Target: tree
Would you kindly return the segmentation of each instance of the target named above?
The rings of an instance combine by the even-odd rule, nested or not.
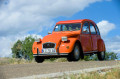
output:
[[[24,39],[26,40],[21,41],[19,40],[15,43],[11,49],[12,49],[12,57],[15,58],[22,58],[26,59],[31,60],[33,59],[32,48],[33,43],[35,40],[36,39],[31,36],[29,36]]]
[[[105,52],[105,60],[114,60],[118,59],[118,57],[116,53],[112,52]],[[84,59],[85,60],[87,61],[94,60],[98,61],[97,55],[95,54],[96,55],[89,56],[85,56]]]
[[[35,39],[30,36],[28,36],[28,38],[27,36],[23,42],[22,47],[22,49],[24,58],[27,59],[32,60],[33,59],[32,46],[35,40]]]
[[[20,55],[22,51],[22,41],[18,40],[13,46],[11,49],[12,49],[12,55],[13,53],[12,57],[15,58],[20,58]]]
[[[118,57],[116,53],[112,52],[106,52],[105,55],[106,55],[105,58],[107,60],[113,60],[118,59]]]

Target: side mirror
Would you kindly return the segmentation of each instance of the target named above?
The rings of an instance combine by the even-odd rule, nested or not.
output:
[[[48,32],[48,35],[52,33],[50,32]]]

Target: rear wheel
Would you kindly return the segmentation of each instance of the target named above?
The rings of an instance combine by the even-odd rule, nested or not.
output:
[[[78,61],[80,58],[80,53],[83,53],[81,52],[80,52],[80,48],[79,44],[76,43],[74,49],[73,50],[69,55],[67,59],[69,61]]]
[[[97,55],[99,60],[102,61],[105,59],[105,52],[104,51],[102,52],[98,52]]]
[[[39,56],[35,56],[35,61],[38,63],[42,63],[44,60],[44,58]]]

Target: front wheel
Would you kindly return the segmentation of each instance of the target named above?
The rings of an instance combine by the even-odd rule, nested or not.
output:
[[[38,63],[42,63],[44,60],[44,58],[39,56],[35,56],[35,61]]]
[[[102,61],[105,59],[105,52],[104,51],[102,52],[98,52],[97,55],[99,60]]]
[[[75,44],[75,46],[73,50],[69,55],[67,59],[69,61],[78,61],[80,58],[80,48],[79,44]]]

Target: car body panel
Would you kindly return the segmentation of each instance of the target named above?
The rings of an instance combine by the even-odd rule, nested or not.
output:
[[[81,39],[80,41],[84,52],[92,51],[91,50],[92,48],[90,36],[89,34],[83,35],[85,34],[82,34],[80,35]]]
[[[98,37],[97,39],[98,35],[92,34],[94,35],[91,35],[92,47],[92,51],[97,51],[97,43]]]
[[[103,40],[102,39],[98,39],[97,45],[98,49],[99,52],[106,51],[105,44]]]
[[[74,38],[76,37],[72,38],[68,38],[68,42],[61,42],[59,49],[59,53],[68,53],[72,52],[72,51],[74,47],[74,45],[75,43],[78,38]]]

